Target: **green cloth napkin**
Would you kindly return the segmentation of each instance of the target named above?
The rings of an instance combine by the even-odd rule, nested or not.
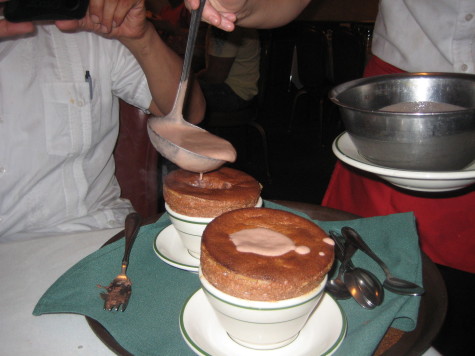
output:
[[[194,354],[182,338],[179,328],[179,315],[185,302],[200,286],[197,274],[177,269],[161,261],[154,252],[155,239],[159,232],[171,223],[165,213],[157,222],[141,228],[131,253],[128,273],[133,283],[133,291],[126,312],[111,312],[103,310],[103,301],[99,295],[103,290],[96,285],[107,286],[117,274],[124,251],[124,239],[103,247],[80,261],[57,280],[43,295],[33,311],[34,316],[49,313],[76,313],[88,316],[100,322],[125,349],[137,356],[144,355],[177,356]],[[414,216],[410,212],[379,217],[334,222],[314,221],[325,230],[338,229],[344,226],[351,226],[361,234],[367,243],[386,263],[395,275],[422,284],[422,266]],[[389,326],[408,331],[415,329],[420,298],[396,295],[386,291],[384,304],[372,310],[363,309],[352,299],[337,302],[342,306],[348,321],[347,337],[334,355],[371,355]],[[377,264],[359,250],[352,259],[355,265],[369,269],[382,281],[385,275]],[[264,207],[289,211],[308,218],[306,215],[265,200]]]

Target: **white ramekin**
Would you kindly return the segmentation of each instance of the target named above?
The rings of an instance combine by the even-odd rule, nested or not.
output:
[[[203,232],[206,227],[214,218],[192,217],[181,214],[174,211],[165,203],[165,208],[173,225],[177,231],[181,239],[183,244],[190,254],[192,256],[198,259],[200,258],[201,244],[201,239]],[[263,202],[260,197],[255,207],[261,207]]]
[[[236,342],[246,347],[263,350],[282,347],[292,342],[298,335],[312,313],[318,305],[324,292],[327,276],[318,287],[306,294],[295,298],[271,302],[246,300],[232,296],[221,291],[209,283],[200,271],[199,276],[201,285],[221,324],[231,338]]]

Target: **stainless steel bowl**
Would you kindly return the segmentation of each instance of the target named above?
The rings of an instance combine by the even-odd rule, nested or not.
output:
[[[332,89],[329,95],[332,102],[339,107],[344,125],[360,154],[369,161],[385,167],[422,171],[449,171],[462,169],[475,159],[475,75],[446,73],[406,73],[388,75],[359,79],[342,84]],[[390,112],[380,110],[387,106],[406,102],[417,102],[444,103],[458,106],[465,109],[453,111],[425,112]]]

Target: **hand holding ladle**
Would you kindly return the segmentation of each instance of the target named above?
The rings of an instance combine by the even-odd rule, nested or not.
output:
[[[233,162],[236,158],[236,152],[234,148],[229,142],[185,121],[182,114],[184,101],[187,89],[190,70],[196,38],[205,0],[200,0],[199,10],[193,10],[191,20],[180,81],[174,104],[170,113],[163,117],[151,117],[148,121],[147,129],[151,143],[160,154],[182,168],[193,172],[202,173],[217,169],[226,162]]]
[[[425,289],[412,282],[395,277],[391,274],[389,269],[385,263],[378,257],[364,241],[360,235],[356,231],[350,227],[343,227],[341,230],[344,237],[378,263],[383,270],[386,276],[386,278],[383,283],[383,287],[392,292],[398,294],[416,296],[424,294]]]

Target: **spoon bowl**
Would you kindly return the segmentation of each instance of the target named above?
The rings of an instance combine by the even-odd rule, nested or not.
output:
[[[384,282],[383,280],[383,287],[392,292],[397,294],[415,296],[419,296],[425,293],[425,289],[416,284],[390,275],[388,276]]]
[[[352,297],[344,281],[343,282],[342,274],[339,273],[337,277],[335,279],[329,280],[327,282],[325,288],[327,292],[331,294],[334,298],[339,299],[348,299]]]
[[[210,133],[205,130],[187,122],[183,117],[182,112],[187,89],[190,69],[198,30],[205,0],[200,0],[200,7],[192,13],[181,77],[173,107],[170,113],[163,117],[151,117],[147,123],[147,129],[150,140],[155,149],[163,156],[183,169],[199,173],[207,172],[218,168],[226,162],[234,162],[236,158],[236,152],[234,148],[229,142]]]
[[[354,268],[354,266],[349,266],[344,275],[344,281],[353,298],[363,307],[367,309],[373,309],[382,304],[384,297],[384,292],[383,287],[377,277],[369,271],[361,268]]]

